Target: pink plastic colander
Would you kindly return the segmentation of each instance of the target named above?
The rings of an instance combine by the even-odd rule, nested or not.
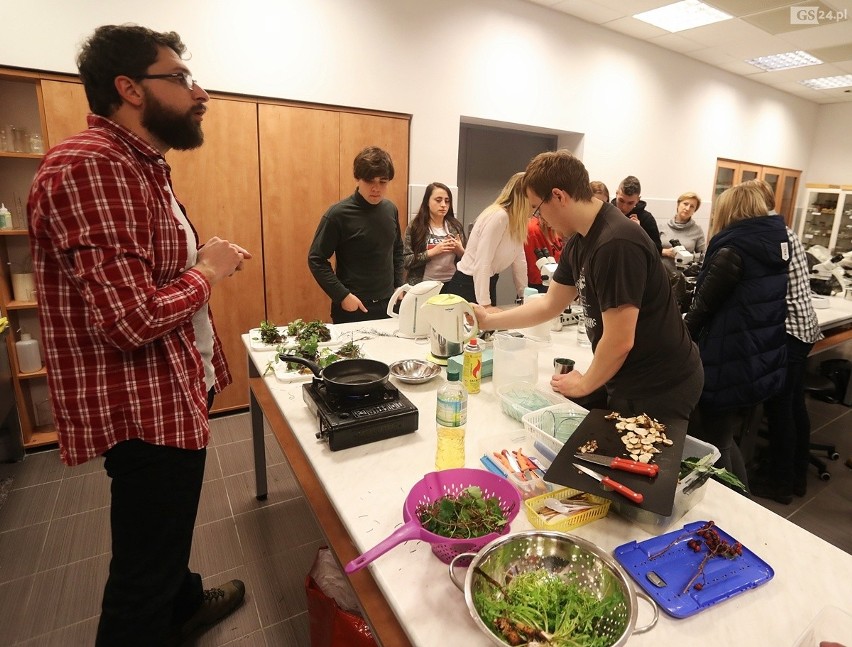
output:
[[[520,510],[520,496],[512,484],[504,478],[483,470],[460,468],[428,473],[413,486],[404,503],[403,510],[403,519],[405,523],[384,540],[347,564],[344,569],[348,574],[357,571],[401,543],[411,540],[420,540],[430,543],[433,553],[447,565],[456,555],[467,552],[476,552],[497,537],[509,532],[511,522]],[[507,520],[501,531],[469,539],[455,539],[442,536],[424,529],[419,521],[416,510],[421,504],[429,504],[445,496],[456,496],[471,485],[481,488],[483,498],[496,498]]]

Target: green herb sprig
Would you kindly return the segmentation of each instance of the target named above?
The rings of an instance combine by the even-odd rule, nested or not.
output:
[[[286,338],[280,332],[276,326],[265,320],[260,323],[259,331],[261,341],[265,344],[272,345],[281,343]]]
[[[717,468],[712,465],[705,465],[697,457],[682,458],[679,476],[680,480],[693,471],[703,474],[707,474],[724,485],[741,493],[747,494],[747,488],[738,477],[729,471],[723,468]]]
[[[476,486],[470,486],[455,496],[449,495],[441,497],[430,503],[417,506],[416,513],[424,529],[441,536],[451,538],[471,538],[480,537],[493,532],[499,532],[508,522],[507,516],[500,507],[500,503],[498,497],[484,497],[480,488]]]
[[[482,620],[498,636],[510,645],[523,645],[536,643],[553,647],[608,647],[614,640],[606,634],[618,612],[625,604],[624,595],[615,578],[610,573],[602,572],[603,584],[601,592],[587,590],[582,584],[582,575],[577,573],[554,575],[543,568],[517,574],[504,586],[499,587],[499,593],[494,591],[494,582],[489,576],[473,593],[474,604]]]

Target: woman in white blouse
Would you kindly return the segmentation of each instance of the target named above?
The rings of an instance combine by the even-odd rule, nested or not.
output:
[[[513,175],[505,185],[494,203],[485,208],[476,220],[463,255],[452,278],[444,286],[442,292],[455,294],[484,307],[496,307],[496,284],[500,272],[511,266],[517,295],[521,296],[527,283],[526,261],[523,247],[527,232],[527,220],[531,209],[523,188],[523,171]]]

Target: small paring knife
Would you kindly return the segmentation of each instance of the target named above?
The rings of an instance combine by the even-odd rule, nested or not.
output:
[[[612,457],[593,454],[586,454],[578,453],[573,455],[577,459],[618,470],[643,475],[653,478],[657,476],[659,472],[659,466],[656,464],[646,463],[618,457]]]
[[[604,486],[608,486],[626,498],[637,504],[641,504],[644,499],[644,495],[635,491],[620,483],[608,477],[602,475],[590,469],[573,462],[574,467],[591,477],[601,482]]]

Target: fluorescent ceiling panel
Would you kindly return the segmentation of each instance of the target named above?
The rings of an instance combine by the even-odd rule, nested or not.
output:
[[[641,13],[635,14],[634,18],[673,33],[707,25],[733,18],[728,14],[718,10],[697,0],[683,0],[679,2]]]
[[[773,71],[821,64],[824,62],[804,51],[795,51],[780,54],[770,55],[747,60],[746,62],[766,71]]]
[[[847,87],[852,87],[852,74],[839,76],[826,77],[802,80],[800,83],[812,89],[819,90],[833,89]]]

